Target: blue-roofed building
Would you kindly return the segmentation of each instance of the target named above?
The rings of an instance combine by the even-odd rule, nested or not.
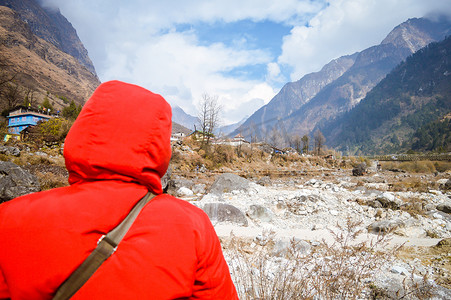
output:
[[[8,134],[11,136],[19,136],[21,132],[26,128],[30,126],[35,125],[42,120],[46,121],[53,117],[52,115],[48,114],[41,110],[34,109],[30,107],[21,106],[15,108],[9,113],[8,117]]]

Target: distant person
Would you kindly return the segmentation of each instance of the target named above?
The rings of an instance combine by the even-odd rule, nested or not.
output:
[[[162,193],[161,177],[165,174],[171,155],[170,139],[171,133],[171,107],[162,97],[138,86],[116,81],[110,81],[100,85],[85,105],[66,138],[64,153],[70,186],[23,196],[0,205],[0,299],[51,299],[59,287],[96,247],[99,239],[111,230],[125,218],[133,206],[149,191],[156,195],[141,211],[113,254],[105,261],[71,299],[238,299],[221,248],[220,242],[208,217],[202,210],[187,202]]]

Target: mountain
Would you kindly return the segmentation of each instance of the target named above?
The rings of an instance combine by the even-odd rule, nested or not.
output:
[[[354,64],[356,55],[348,55],[332,61],[326,65],[318,72],[312,73],[305,76],[298,81],[285,84],[279,93],[266,105],[259,109],[230,135],[235,135],[241,132],[242,135],[249,138],[250,135],[257,135],[261,140],[272,129],[277,122],[284,119],[292,113],[300,108],[314,97],[324,87],[338,78],[348,69]]]
[[[218,131],[217,135],[222,136],[227,136],[233,132],[239,127],[247,120],[248,116],[247,116],[238,122],[233,124],[223,126],[219,128],[218,127],[217,133]]]
[[[287,140],[291,136],[309,134],[317,125],[334,118],[350,110],[364,98],[368,92],[388,74],[391,70],[408,56],[430,43],[444,38],[451,33],[451,22],[446,19],[433,20],[422,18],[414,18],[407,21],[394,28],[380,44],[349,56],[342,57],[328,64],[319,72],[306,75],[295,83],[290,83],[284,86],[280,92],[265,106],[252,115],[236,132],[241,131],[246,137],[254,132],[262,138],[274,128]],[[331,73],[323,72],[334,64],[339,68],[330,77]],[[314,75],[315,81],[308,81]],[[287,92],[290,88],[295,91]],[[299,95],[308,95],[305,98]]]
[[[178,134],[182,133],[187,136],[188,135],[192,133],[192,130],[189,129],[173,121],[172,124],[172,133],[174,134]]]
[[[188,114],[181,108],[178,106],[173,106],[172,109],[172,118],[173,122],[175,122],[189,129],[194,130],[194,128],[199,122],[198,118]]]
[[[72,99],[78,104],[83,104],[100,83],[98,78],[84,48],[71,25],[59,12],[48,13],[38,5],[36,1],[23,0],[21,1],[0,1],[0,3],[9,5],[25,12],[20,13],[6,6],[0,6],[0,61],[2,78],[9,78],[9,81],[1,85],[1,109],[6,110],[15,105],[23,104],[25,98],[34,105],[47,101],[57,110],[68,105]],[[78,59],[73,54],[67,53],[68,49],[79,49]],[[80,61],[86,53],[84,64]],[[39,37],[38,33],[46,38]],[[15,93],[13,98],[11,92]]]
[[[321,128],[328,145],[350,154],[377,154],[403,152],[408,150],[425,151],[438,150],[451,151],[451,124],[450,120],[451,112],[451,36],[442,41],[430,44],[409,57],[391,72],[375,87],[368,94],[354,109],[332,121],[325,123]]]
[[[87,51],[77,35],[76,31],[64,16],[60,13],[59,9],[40,5],[38,1],[34,0],[0,0],[0,6],[5,6],[10,8],[16,12],[21,20],[25,22],[34,34],[39,37],[52,44],[59,49],[75,58],[92,73],[96,74],[95,69],[88,55]]]

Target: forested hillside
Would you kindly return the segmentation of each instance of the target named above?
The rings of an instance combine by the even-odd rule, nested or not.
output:
[[[327,140],[328,145],[349,154],[367,154],[390,153],[412,150],[425,151],[450,150],[449,136],[450,130],[450,124],[449,119],[444,117],[451,112],[451,36],[441,42],[432,43],[409,57],[382,80],[354,109],[342,116],[320,127]]]

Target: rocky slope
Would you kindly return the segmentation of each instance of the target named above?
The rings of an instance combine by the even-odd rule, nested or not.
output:
[[[449,139],[449,126],[443,126],[424,137],[420,134],[421,128],[432,122],[447,121],[446,115],[451,112],[451,85],[450,81],[451,67],[451,38],[449,37],[440,42],[432,43],[414,54],[388,74],[352,111],[324,125],[322,130],[328,140],[328,144],[341,151],[348,151],[352,154],[357,152],[373,154],[394,153],[411,149],[437,150],[440,146],[446,151],[450,150]]]
[[[27,22],[23,21],[19,14],[8,7],[0,6],[0,47],[3,63],[2,71],[15,76],[14,82],[19,85],[24,89],[33,91],[36,102],[41,102],[47,97],[56,109],[60,108],[68,104],[63,101],[61,97],[74,101],[81,105],[86,100],[100,83],[95,73],[93,73],[79,62],[76,58],[60,49],[53,44],[41,38],[34,34]]]
[[[262,134],[267,132],[278,120],[281,127],[291,136],[309,134],[318,123],[335,117],[351,109],[365,97],[367,93],[397,65],[408,56],[431,42],[442,39],[451,32],[451,23],[447,20],[431,20],[423,19],[411,19],[393,29],[381,44],[366,49],[348,58],[347,65],[336,73],[337,77],[331,77],[326,73],[318,72],[319,81],[326,84],[309,86],[307,78],[313,75],[307,75],[298,82],[299,86],[288,84],[264,107],[251,116],[246,123],[248,129],[253,122],[255,130]],[[289,93],[298,97],[286,96],[288,87],[294,87],[296,92]],[[266,115],[265,112],[273,110],[279,112]],[[303,94],[310,95],[304,98],[298,96]]]
[[[190,115],[186,113],[183,109],[178,106],[173,106],[172,109],[172,118],[173,122],[175,122],[193,131],[195,126],[198,126],[199,122],[198,118]]]
[[[68,54],[74,57],[93,74],[96,74],[95,69],[88,55],[88,53],[78,36],[74,28],[60,12],[58,9],[44,6],[41,6],[37,0],[0,0],[0,6],[5,6],[10,8],[15,11],[24,22],[27,23],[33,33],[37,36],[52,44],[59,49]]]
[[[280,121],[284,121],[287,117],[307,103],[320,91],[327,85],[337,79],[353,65],[357,55],[349,55],[332,61],[326,65],[318,72],[312,73],[307,75],[295,82],[287,83],[281,90],[269,103],[258,110],[250,117],[236,130],[231,134],[232,136],[240,133],[244,136],[256,135],[261,138],[268,134],[275,124]]]

